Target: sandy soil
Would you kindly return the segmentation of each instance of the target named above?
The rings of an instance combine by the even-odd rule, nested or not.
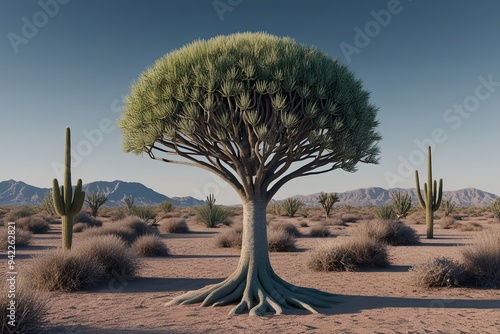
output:
[[[165,241],[173,255],[165,258],[142,258],[139,277],[132,280],[114,280],[101,289],[76,293],[48,293],[50,300],[48,319],[50,333],[139,333],[367,333],[500,333],[500,290],[456,288],[423,290],[410,285],[408,268],[436,256],[447,256],[460,259],[460,246],[471,241],[478,232],[467,232],[435,228],[435,240],[422,239],[422,245],[407,247],[390,247],[392,266],[388,268],[363,270],[358,272],[315,272],[307,268],[308,250],[325,241],[325,238],[299,237],[297,241],[298,251],[291,253],[271,253],[271,262],[277,273],[289,282],[331,292],[338,296],[338,303],[329,309],[320,309],[320,315],[298,310],[286,315],[258,317],[251,317],[247,315],[227,316],[232,306],[203,308],[196,305],[188,306],[165,307],[164,303],[185,291],[220,281],[235,269],[239,256],[239,250],[216,248],[213,239],[223,228],[209,229],[190,221],[190,234],[164,234]],[[60,245],[60,226],[54,224],[48,234],[35,235],[33,245],[17,252],[18,268],[27,265],[32,256]],[[345,237],[349,232],[349,227],[331,227],[334,237]],[[422,237],[425,232],[425,225],[412,225]],[[310,226],[319,223],[296,217],[292,222],[307,221]],[[498,224],[482,223],[486,229]],[[309,227],[300,227],[302,233],[307,234]],[[75,234],[74,243],[78,242],[80,236]]]

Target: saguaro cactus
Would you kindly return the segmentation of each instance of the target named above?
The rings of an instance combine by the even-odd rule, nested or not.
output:
[[[420,205],[426,212],[426,216],[427,238],[432,240],[433,236],[433,213],[439,209],[441,203],[442,197],[442,193],[443,181],[441,178],[439,182],[439,187],[437,187],[437,183],[435,179],[433,182],[432,175],[431,148],[429,145],[428,150],[428,183],[424,183],[424,192],[425,200],[421,194],[419,177],[417,169],[415,172],[416,180],[416,191],[418,199]]]
[[[73,191],[71,181],[71,152],[70,129],[66,128],[66,133],[65,160],[64,179],[64,185],[60,189],[57,179],[53,179],[53,200],[55,209],[58,215],[61,215],[62,221],[62,247],[65,249],[71,249],[72,240],[73,218],[81,209],[83,205],[85,197],[85,194],[82,190],[82,180],[79,178],[73,195]]]

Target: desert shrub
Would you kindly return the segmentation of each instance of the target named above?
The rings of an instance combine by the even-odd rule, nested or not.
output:
[[[356,222],[360,219],[358,217],[352,214],[343,214],[341,218],[344,223],[351,223]]]
[[[288,198],[284,200],[283,200],[281,204],[281,207],[288,217],[293,217],[297,211],[302,205],[303,207],[303,202],[295,198]]]
[[[483,230],[483,226],[480,224],[476,222],[467,222],[469,223],[460,226],[460,230],[463,231],[481,231]]]
[[[390,195],[392,202],[391,204],[392,208],[393,213],[394,211],[395,218],[400,219],[405,218],[408,214],[411,208],[412,204],[411,196],[409,194],[405,193],[398,192],[396,193],[391,193]],[[386,219],[394,219],[392,218],[385,218]],[[383,219],[385,219],[381,217],[380,217],[378,217]],[[389,214],[389,212],[386,213]]]
[[[344,223],[344,220],[340,218],[328,218],[330,219],[326,219],[323,223],[324,226],[345,226],[347,225],[345,221]]]
[[[152,257],[157,256],[164,256],[169,255],[169,251],[167,247],[163,241],[158,235],[152,234],[146,234],[141,236],[133,243],[132,247],[136,252],[138,254],[142,256]]]
[[[5,222],[12,222],[24,217],[28,217],[35,214],[36,213],[34,208],[26,205],[22,205],[22,206],[12,208],[4,217],[3,220]]]
[[[312,236],[317,237],[327,237],[331,235],[331,233],[327,226],[321,225],[317,225],[319,226],[313,226],[310,230],[309,234]]]
[[[415,230],[401,222],[390,220],[392,221],[380,220],[371,220],[373,221],[364,222],[355,226],[352,231],[352,237],[367,237],[375,239],[376,241],[395,246],[402,245],[415,245],[420,242]]]
[[[303,221],[304,222],[300,222],[299,225],[301,227],[309,227],[309,224],[308,223]]]
[[[270,252],[287,252],[295,250],[295,237],[291,234],[287,232],[284,228],[279,228],[277,229],[272,229],[268,230],[268,247]]]
[[[184,219],[168,218],[170,219],[166,219],[161,222],[159,228],[162,233],[185,233],[189,232],[189,229],[187,224],[185,220]]]
[[[99,208],[107,202],[108,198],[105,194],[88,192],[86,195],[85,202],[86,203],[88,208],[91,210],[91,214],[93,217],[97,217],[98,212]]]
[[[118,237],[125,242],[130,245],[136,240],[138,236],[135,231],[128,227],[124,226],[113,226],[108,225],[103,227],[94,227],[85,229],[82,233],[82,237],[85,239],[93,238],[101,236],[107,236],[112,235]]]
[[[242,232],[236,229],[232,228],[230,229],[224,230],[223,232],[218,234],[215,238],[215,244],[217,247],[226,248],[241,248],[242,244]]]
[[[282,229],[286,231],[288,233],[293,236],[300,236],[300,232],[295,225],[289,222],[274,222],[270,224],[269,227],[271,230]]]
[[[397,217],[392,205],[381,205],[375,209],[375,216],[380,219],[383,220],[395,220]]]
[[[308,267],[316,271],[354,271],[362,267],[372,267],[376,266],[385,267],[389,265],[389,260],[386,246],[372,238],[366,237],[336,239],[321,245],[310,252],[308,262]]]
[[[118,237],[113,235],[103,235],[86,239],[77,244],[71,252],[75,252],[79,256],[86,258],[88,257],[92,258],[94,263],[101,265],[104,270],[104,274],[106,278],[116,277],[116,275],[120,275],[122,277],[134,277],[138,270],[138,266],[137,257],[134,251],[129,247],[127,247],[126,243]]]
[[[441,228],[444,229],[451,229],[455,228],[460,225],[458,224],[456,224],[456,222],[454,218],[450,216],[445,216],[440,219],[438,223]]]
[[[408,215],[405,221],[409,223],[418,224],[425,224],[426,222],[426,214],[424,211],[420,210],[418,211],[416,211]]]
[[[102,221],[92,217],[89,213],[82,211],[76,215],[74,216],[73,221],[74,224],[81,223],[88,225],[88,227],[98,227],[102,226]]]
[[[466,276],[464,267],[460,264],[452,259],[444,257],[438,257],[431,260],[415,266],[410,269],[411,280],[415,285],[427,288],[432,287],[451,287],[463,285]]]
[[[454,210],[455,208],[455,204],[453,204],[450,200],[446,199],[442,201],[441,208],[443,209],[445,218],[446,217],[449,217]]]
[[[318,201],[322,206],[325,211],[325,215],[327,219],[328,218],[330,217],[330,212],[335,203],[339,201],[339,198],[337,193],[331,193],[329,194],[321,192],[319,196],[318,197]]]
[[[40,208],[44,211],[50,216],[55,216],[56,214],[55,208],[54,206],[52,190],[50,190],[42,199],[42,200],[40,204]]]
[[[123,207],[119,207],[114,210],[113,211],[110,215],[110,219],[113,221],[116,221],[121,220],[127,217],[129,213],[129,210]]]
[[[48,221],[42,217],[35,215],[26,217],[20,218],[16,221],[16,229],[20,229],[28,231],[34,234],[39,234],[46,233],[50,228]]]
[[[216,205],[211,206],[207,205],[196,208],[197,217],[199,221],[203,222],[207,227],[212,228],[224,223],[224,222],[230,215],[230,213],[220,206]]]
[[[159,209],[164,212],[167,213],[171,212],[176,207],[173,204],[167,201],[163,201],[159,206]]]
[[[490,209],[496,219],[500,220],[500,198],[497,198],[494,202],[490,207]]]
[[[103,266],[96,262],[94,258],[88,254],[80,254],[72,250],[56,250],[56,251],[44,254],[35,258],[28,270],[30,280],[30,284],[36,289],[47,291],[63,291],[65,292],[81,290],[98,286],[104,274],[104,270]]]
[[[474,243],[463,248],[462,253],[463,261],[465,269],[473,278],[472,283],[479,286],[495,288],[500,288],[500,229],[480,234],[476,239]]]
[[[143,221],[140,217],[131,216],[127,216],[127,217],[114,223],[115,226],[119,226],[126,227],[131,229],[135,232],[136,236],[139,236],[153,232],[153,229],[149,227],[147,223]]]
[[[84,223],[77,223],[73,225],[73,231],[74,233],[78,233],[82,232],[90,227],[88,225]]]
[[[19,284],[16,287],[16,296],[15,300],[16,314],[15,327],[11,326],[8,324],[10,312],[7,308],[10,306],[10,298],[8,298],[8,288],[7,284],[3,283],[0,289],[0,316],[2,319],[0,326],[0,333],[42,333],[45,322],[45,318],[47,311],[47,307],[48,301],[39,294],[29,290],[28,288],[23,285]]]
[[[282,213],[282,209],[281,205],[277,204],[270,204],[272,205],[268,205],[267,208],[266,212],[270,214],[276,215],[277,216],[281,216]]]
[[[16,238],[15,239],[15,244],[16,248],[24,247],[29,245],[31,242],[32,236],[31,232],[16,228],[15,233]],[[9,231],[7,227],[5,226],[0,229],[0,251],[6,251],[9,244],[8,241]]]
[[[154,223],[156,216],[156,212],[154,208],[150,206],[133,206],[130,210],[131,214],[139,218],[145,222],[147,222],[151,220],[153,220],[153,224]]]

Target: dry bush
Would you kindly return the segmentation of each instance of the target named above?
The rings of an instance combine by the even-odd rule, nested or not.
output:
[[[355,215],[351,214],[343,214],[341,217],[342,221],[345,223],[353,223],[358,221],[359,219],[359,217]]]
[[[34,234],[40,234],[48,232],[50,226],[48,221],[42,217],[35,215],[26,217],[20,218],[16,221],[16,229],[21,229],[30,232]]]
[[[226,248],[241,248],[242,244],[242,232],[237,230],[233,228],[225,230],[223,232],[218,234],[215,238],[215,243],[217,247]]]
[[[300,232],[294,224],[287,222],[274,222],[269,225],[269,229],[272,230],[284,230],[289,234],[293,236],[300,236]]]
[[[323,223],[322,221],[322,225],[327,226],[347,226],[347,225],[342,219],[338,218],[328,218],[330,219],[326,219]]]
[[[460,231],[481,231],[483,230],[483,226],[480,224],[476,222],[467,222],[469,223],[460,226]]]
[[[75,224],[82,223],[86,224],[89,227],[98,227],[102,226],[102,221],[99,220],[93,217],[88,213],[83,211],[82,211],[76,215],[73,219],[73,223]]]
[[[82,232],[90,227],[87,224],[83,223],[77,223],[73,225],[73,231],[74,233],[78,233]]]
[[[306,222],[300,222],[299,226],[302,227],[309,227],[309,224]]]
[[[115,226],[121,226],[126,227],[131,229],[135,232],[137,236],[139,236],[153,232],[152,231],[152,229],[142,219],[136,216],[127,216],[127,217],[114,223]]]
[[[276,229],[269,229],[267,234],[268,242],[268,247],[270,252],[289,252],[295,250],[295,237],[291,234],[284,228],[278,228]]]
[[[456,223],[456,219],[451,216],[446,216],[442,218],[441,218],[438,223],[441,228],[444,229],[452,229],[456,228],[460,226],[460,224]]]
[[[3,218],[4,223],[5,222],[13,222],[18,220],[19,218],[28,217],[35,214],[36,213],[34,208],[30,206],[24,205],[20,206],[11,208],[8,213],[5,214]]]
[[[23,285],[19,284],[16,286],[15,301],[15,327],[8,325],[10,310],[6,309],[10,306],[11,299],[8,296],[9,287],[4,282],[0,290],[0,316],[2,320],[0,327],[0,333],[42,333],[46,322],[45,317],[47,313],[47,308],[48,300],[37,293],[31,291]]]
[[[405,220],[406,221],[409,223],[414,224],[426,224],[426,214],[424,211],[418,210],[420,211],[416,211],[408,215]]]
[[[88,254],[81,254],[74,251],[60,250],[44,254],[35,258],[28,270],[28,275],[30,278],[30,284],[36,289],[47,291],[62,291],[67,292],[80,290],[98,286],[104,274],[104,270],[103,266],[96,262],[94,258]]]
[[[354,271],[361,267],[385,267],[390,264],[386,246],[372,238],[366,237],[336,239],[321,245],[310,252],[308,262],[308,267],[316,271]]]
[[[500,229],[496,229],[496,230],[484,232],[477,237],[474,243],[465,247],[462,251],[463,261],[465,269],[473,279],[470,279],[469,284],[485,287],[500,288]]]
[[[148,234],[140,236],[133,244],[132,247],[136,252],[138,254],[142,256],[152,257],[157,256],[165,256],[169,255],[169,251],[167,247],[163,241],[162,238],[157,235],[153,234]]]
[[[466,277],[465,270],[463,266],[452,259],[444,257],[439,257],[415,266],[410,269],[410,275],[412,283],[415,285],[427,288],[432,287],[454,287],[463,285]]]
[[[31,232],[16,228],[15,233],[15,244],[16,248],[24,247],[29,245],[31,242],[32,236]],[[9,244],[8,236],[9,236],[8,230],[7,226],[5,226],[0,229],[0,251],[6,251]]]
[[[121,277],[134,277],[136,274],[139,268],[136,255],[132,249],[125,244],[125,242],[118,237],[113,235],[104,235],[87,239],[79,243],[71,251],[84,258],[91,257],[95,263],[101,265],[104,270],[104,274],[106,278],[111,278],[121,274]]]
[[[82,233],[82,238],[89,239],[101,236],[107,236],[112,235],[118,237],[122,240],[128,244],[132,244],[136,240],[138,236],[134,230],[129,227],[123,226],[118,226],[109,225],[102,227],[93,227],[85,229]]]
[[[405,245],[414,245],[419,244],[419,238],[415,230],[401,222],[395,221],[373,220],[372,221],[364,222],[355,226],[352,230],[352,236],[355,238],[363,238],[367,237],[372,238],[379,242],[394,246]]]
[[[188,225],[184,219],[171,218],[163,220],[160,224],[159,229],[162,233],[188,233],[189,231]]]
[[[331,233],[327,226],[319,225],[317,226],[313,226],[310,230],[309,235],[315,237],[327,237],[331,235]]]

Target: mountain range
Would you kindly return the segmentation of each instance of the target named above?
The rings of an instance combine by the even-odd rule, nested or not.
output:
[[[205,201],[190,197],[168,197],[149,188],[140,183],[117,180],[113,181],[98,181],[82,185],[85,192],[102,193],[108,196],[108,200],[104,206],[125,206],[124,197],[133,196],[137,205],[157,205],[165,201],[170,202],[176,206],[190,206],[203,205]],[[40,204],[41,200],[51,190],[47,188],[39,188],[20,181],[9,180],[0,182],[0,206],[35,205]],[[370,187],[339,193],[339,205],[346,204],[356,206],[379,205],[391,203],[390,194],[396,192],[409,193],[414,204],[418,203],[416,189],[403,189],[399,188],[387,189],[376,187]],[[467,188],[459,190],[443,192],[443,198],[448,199],[453,203],[459,206],[488,206],[497,199],[497,195],[473,188]],[[317,200],[319,193],[307,195],[297,195],[292,197],[299,199],[307,205],[319,205]],[[279,201],[272,201],[279,204]]]

